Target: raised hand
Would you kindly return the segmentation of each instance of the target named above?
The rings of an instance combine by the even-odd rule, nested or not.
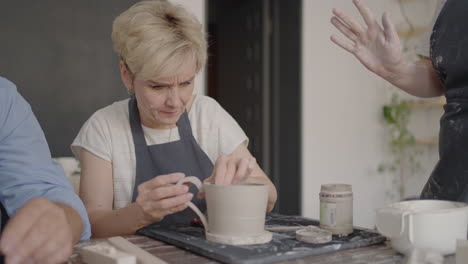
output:
[[[400,40],[394,26],[390,20],[388,14],[384,13],[382,17],[382,22],[383,28],[379,25],[370,9],[366,6],[362,0],[352,0],[359,11],[365,22],[366,26],[361,25],[353,18],[338,9],[333,9],[334,16],[331,18],[331,22],[347,39],[340,38],[335,35],[331,35],[331,40],[337,45],[351,53],[368,69],[383,78],[388,80],[399,68],[404,62],[402,54]]]

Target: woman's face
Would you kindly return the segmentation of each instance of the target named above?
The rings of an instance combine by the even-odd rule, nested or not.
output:
[[[126,71],[126,66],[121,64],[121,70],[122,78],[129,91],[133,90],[136,96],[142,124],[148,127],[158,129],[166,129],[174,127],[182,114],[185,110],[187,105],[191,100],[194,88],[194,80],[196,72],[195,63],[189,63],[184,66],[180,74],[171,77],[167,77],[153,80],[143,80],[136,77],[132,79]]]

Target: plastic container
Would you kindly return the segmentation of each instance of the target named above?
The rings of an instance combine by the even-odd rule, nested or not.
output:
[[[407,254],[416,249],[427,250],[445,255],[452,254],[456,252],[456,241],[459,239],[466,239],[468,230],[468,204],[457,202],[434,200],[417,200],[413,201],[408,201],[391,204],[383,208],[377,210],[376,217],[376,226],[379,233],[391,239],[391,246],[400,253]]]

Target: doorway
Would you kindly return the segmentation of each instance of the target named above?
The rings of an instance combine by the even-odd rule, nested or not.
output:
[[[208,95],[214,98],[230,113],[243,129],[249,138],[249,149],[263,169],[274,183],[278,191],[278,200],[274,212],[299,215],[301,206],[301,157],[301,96],[301,64],[300,56],[301,44],[301,0],[282,1],[278,0],[207,0],[207,11],[209,50],[207,69],[207,87]]]

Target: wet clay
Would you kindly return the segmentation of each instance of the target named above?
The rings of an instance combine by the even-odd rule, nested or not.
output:
[[[217,185],[209,183],[202,184],[196,177],[186,177],[178,183],[191,182],[198,187],[200,191],[205,193],[207,208],[207,217],[201,213],[196,206],[189,202],[188,205],[201,219],[204,225],[205,229],[206,238],[211,241],[233,245],[247,245],[265,243],[269,242],[272,238],[272,234],[264,229],[265,220],[268,198],[268,186],[263,184],[250,184],[246,183],[234,185]]]

